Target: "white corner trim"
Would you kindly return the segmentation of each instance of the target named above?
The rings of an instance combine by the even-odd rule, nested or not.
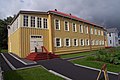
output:
[[[16,69],[7,59],[3,54],[2,52],[1,54],[2,56],[10,67],[14,70],[16,70]]]
[[[49,72],[54,74],[65,79],[66,80],[73,80],[63,75],[56,72],[52,70],[49,70]]]
[[[94,68],[81,65],[77,64],[74,64],[74,65],[85,68],[94,70],[99,71],[101,70],[99,69]],[[118,73],[107,71],[107,72],[111,74],[118,75]]]

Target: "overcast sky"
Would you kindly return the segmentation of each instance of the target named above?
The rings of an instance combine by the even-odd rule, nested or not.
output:
[[[59,11],[61,11],[67,13],[72,13],[70,14],[75,15],[79,17],[90,21],[96,23],[100,25],[104,25],[106,27],[118,27],[120,30],[120,0],[0,0],[0,18],[2,19],[12,15],[17,14],[19,10],[34,10],[45,11],[57,9]]]

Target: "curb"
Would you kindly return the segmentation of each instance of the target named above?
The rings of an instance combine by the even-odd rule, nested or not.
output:
[[[2,52],[1,54],[2,56],[7,63],[11,68],[12,70],[16,70],[16,69],[7,59],[3,54]]]
[[[98,69],[94,68],[81,65],[77,64],[74,64],[74,65],[85,68],[90,69],[97,71],[100,71],[100,69]],[[108,73],[113,74],[118,76],[118,73],[107,71]]]

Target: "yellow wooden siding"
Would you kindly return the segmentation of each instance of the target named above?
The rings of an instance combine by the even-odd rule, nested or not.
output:
[[[42,35],[43,37],[43,44],[49,51],[49,30],[48,29],[44,29],[43,31],[43,29],[31,28],[27,27],[29,28],[25,27],[21,27],[21,55],[22,57],[26,57],[30,52],[30,36],[33,35]]]
[[[20,32],[20,29],[17,30],[13,33],[10,35],[9,34],[8,41],[8,52],[10,52],[14,53],[21,57],[20,48],[20,34],[19,36]],[[11,44],[11,52],[10,50],[10,42]]]

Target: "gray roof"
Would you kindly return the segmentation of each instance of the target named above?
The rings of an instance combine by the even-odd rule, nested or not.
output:
[[[118,34],[118,29],[116,28],[108,28],[107,31],[109,33],[116,33],[117,32]]]

